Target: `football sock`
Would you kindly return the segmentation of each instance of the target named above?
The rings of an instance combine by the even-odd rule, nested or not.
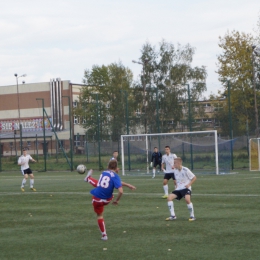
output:
[[[175,216],[174,206],[173,201],[168,201],[168,206],[171,216]]]
[[[163,188],[166,196],[167,194],[168,196],[168,184],[164,185]]]
[[[88,177],[87,180],[87,182],[91,184],[92,186],[97,187],[98,182],[99,181],[91,177]]]
[[[33,188],[34,184],[34,179],[30,179],[30,188]]]
[[[102,236],[105,235],[106,235],[106,231],[104,219],[102,218],[103,219],[98,219],[98,225],[101,232]]]
[[[155,176],[155,174],[156,170],[154,168],[153,170],[153,176]]]
[[[26,180],[25,177],[22,181],[22,183],[21,187],[23,188],[26,183]]]
[[[194,217],[194,213],[193,204],[191,203],[189,204],[187,204],[188,209],[190,213],[190,216],[193,217]]]

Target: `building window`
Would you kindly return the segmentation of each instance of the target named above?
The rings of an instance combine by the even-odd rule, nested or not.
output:
[[[74,124],[79,124],[79,118],[76,116],[74,116]]]
[[[80,146],[81,142],[80,140],[80,136],[78,135],[74,135],[74,146]]]
[[[76,101],[74,101],[73,104],[73,108],[76,108],[78,106],[78,102]]]

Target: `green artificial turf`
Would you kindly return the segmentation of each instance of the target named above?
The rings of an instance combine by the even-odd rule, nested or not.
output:
[[[83,181],[84,176],[74,172],[59,172],[35,173],[35,187],[38,192],[30,192],[28,180],[26,190],[23,194],[20,190],[22,175],[18,172],[0,172],[0,207],[1,212],[0,227],[0,259],[49,259],[87,259],[91,260],[108,259],[123,259],[127,260],[152,259],[247,259],[259,259],[260,251],[259,198],[259,185],[260,177],[259,172],[251,173],[246,171],[227,175],[197,175],[197,180],[194,184],[192,200],[197,220],[193,222],[188,222],[189,214],[184,200],[174,202],[177,220],[168,222],[164,220],[169,214],[166,200],[161,198],[163,194],[162,181],[162,174],[153,179],[149,176],[121,176],[123,180],[136,186],[138,190],[134,191],[124,188],[124,194],[118,206],[109,205],[105,207],[104,215],[109,241],[102,241],[96,221],[96,217],[92,209],[90,191],[93,187],[89,184]],[[173,181],[169,182],[169,190],[173,190]],[[94,177],[98,178],[100,172],[95,172]]]

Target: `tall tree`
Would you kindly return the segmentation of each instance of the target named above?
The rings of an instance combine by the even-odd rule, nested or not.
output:
[[[217,72],[219,76],[219,80],[223,83],[224,91],[219,94],[228,97],[228,87],[227,80],[230,84],[230,97],[232,113],[232,119],[234,135],[240,135],[246,133],[246,126],[248,122],[252,126],[255,122],[254,92],[253,81],[253,66],[252,53],[253,55],[252,47],[254,40],[252,34],[241,33],[237,31],[234,31],[225,33],[224,37],[219,37],[219,46],[222,50],[222,54],[218,55],[218,68]],[[218,117],[225,133],[229,132],[224,126],[228,127],[227,123],[228,107],[228,98],[226,99],[226,105],[218,113]],[[260,97],[258,93],[256,93],[257,99]]]
[[[131,71],[120,62],[118,63],[113,63],[107,66],[103,65],[102,66],[94,65],[91,70],[85,70],[83,82],[86,86],[82,90],[79,100],[79,106],[75,109],[74,113],[83,119],[81,123],[88,133],[90,135],[98,136],[96,135],[99,134],[101,139],[107,138],[107,136],[112,136],[112,140],[118,140],[120,134],[125,133],[126,121],[125,115],[126,101],[124,98],[125,91],[128,92],[129,114],[133,113],[134,108],[133,103],[133,97],[131,94],[130,87],[132,83],[133,76]]]
[[[204,66],[198,67],[192,67],[192,60],[196,50],[188,44],[183,46],[179,44],[175,47],[172,43],[167,42],[164,40],[159,43],[159,48],[158,50],[148,42],[143,45],[141,51],[141,55],[139,59],[139,63],[142,64],[142,71],[140,81],[135,83],[135,89],[137,98],[139,102],[139,109],[141,112],[140,120],[144,126],[144,132],[157,132],[159,128],[161,132],[167,132],[177,128],[177,122],[180,122],[183,117],[181,102],[188,100],[187,91],[187,84],[190,84],[191,91],[190,98],[192,102],[192,112],[194,118],[195,116],[194,102],[198,100],[206,89],[206,85],[205,82],[207,74]],[[156,118],[159,104],[159,120]],[[158,121],[160,121],[158,128]],[[157,110],[156,107],[156,101],[157,103]]]

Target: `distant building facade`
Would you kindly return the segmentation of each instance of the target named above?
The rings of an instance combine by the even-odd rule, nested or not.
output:
[[[43,130],[45,125],[46,148],[49,152],[53,152],[57,149],[57,144],[53,128],[65,148],[69,149],[70,129],[69,106],[71,110],[71,129],[73,141],[76,146],[81,138],[85,135],[84,130],[75,120],[72,113],[73,107],[73,102],[78,99],[81,89],[84,85],[78,84],[74,84],[67,80],[63,81],[59,79],[54,79],[48,82],[15,85],[7,86],[0,86],[0,131],[1,151],[3,156],[8,155],[20,154],[21,139],[20,134],[20,124],[22,127],[22,146],[34,151],[37,149],[40,154],[43,153]],[[43,104],[45,111],[43,117]],[[70,107],[68,102],[70,99]]]

